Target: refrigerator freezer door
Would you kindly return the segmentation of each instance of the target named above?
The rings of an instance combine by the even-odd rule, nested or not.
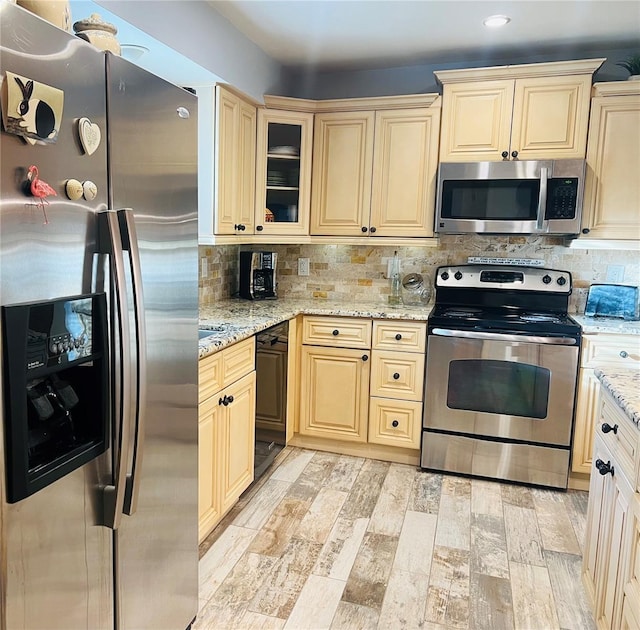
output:
[[[147,402],[145,426],[141,436],[132,432],[133,457],[142,457],[130,481],[130,493],[139,487],[138,503],[129,501],[115,535],[117,627],[121,630],[185,629],[196,615],[198,606],[197,487],[197,321],[198,317],[197,256],[197,100],[191,93],[165,82],[118,57],[107,54],[111,208],[131,208],[137,234],[140,269],[145,306],[146,350],[146,392]],[[131,351],[135,361],[139,358],[133,339]],[[132,313],[131,330],[136,329]]]
[[[9,2],[0,2],[0,72],[4,81],[7,71],[64,92],[63,112],[56,143],[32,145],[5,130],[0,131],[1,194],[0,217],[0,304],[5,305],[83,294],[93,291],[96,211],[106,208],[107,197],[105,119],[104,57],[95,48]],[[110,454],[100,456],[31,496],[11,505],[6,502],[4,437],[6,412],[1,406],[0,411],[0,627],[24,630],[77,630],[113,628],[112,533],[98,524],[102,521],[100,485],[110,476]],[[40,177],[51,185],[58,195],[50,197],[46,211],[49,223],[44,225],[44,214],[35,197],[25,195],[23,186],[28,168],[37,165]],[[91,155],[82,150],[77,124],[84,117],[102,130],[102,141]],[[83,198],[72,201],[64,194],[67,179],[95,182],[98,194],[91,202]],[[3,366],[0,360],[0,393],[5,401]],[[35,89],[27,107],[38,109]]]

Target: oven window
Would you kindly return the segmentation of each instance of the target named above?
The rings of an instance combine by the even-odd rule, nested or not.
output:
[[[441,217],[449,219],[486,220],[536,220],[537,214],[539,191],[539,180],[445,180],[443,184]]]
[[[544,419],[547,415],[550,381],[550,370],[534,365],[509,361],[477,359],[451,361],[449,368],[449,374],[447,398],[447,406],[453,409]]]

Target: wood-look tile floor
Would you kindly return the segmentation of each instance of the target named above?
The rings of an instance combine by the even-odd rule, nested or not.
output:
[[[200,574],[200,612],[192,630],[313,629],[385,630],[408,629],[439,630],[452,628],[497,630],[503,628],[545,630],[557,628],[581,630],[595,628],[580,578],[581,558],[586,519],[587,492],[560,492],[424,472],[412,466],[288,447],[280,453],[271,470],[248,491],[201,547]]]

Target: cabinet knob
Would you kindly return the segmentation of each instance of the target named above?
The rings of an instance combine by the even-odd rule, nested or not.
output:
[[[257,227],[256,225],[256,230],[259,232],[263,231],[264,227],[262,225],[258,225]]]
[[[234,397],[232,395],[228,396],[225,395],[225,396],[219,399],[219,403],[217,404],[227,406],[234,401]]]
[[[518,151],[512,151],[511,155],[512,159],[513,157],[514,159],[518,157]]]
[[[583,230],[582,228],[582,233],[584,234],[588,234],[590,231],[590,229],[588,228],[584,228]]]
[[[227,398],[228,403],[232,403],[234,400],[234,399],[233,395],[229,395]]]
[[[334,336],[338,336],[339,335],[339,331],[338,329],[334,329],[332,332],[333,337]]]
[[[375,233],[377,230],[377,228],[375,227],[371,227],[370,230],[371,233]]]
[[[395,336],[395,339],[399,341],[402,339],[402,335],[399,333],[398,332]]]
[[[503,159],[507,159],[509,154],[508,155],[508,151],[503,151],[501,154],[501,155]]]
[[[392,422],[392,426],[395,428],[399,426],[399,424],[398,420],[393,420]]]
[[[362,359],[365,363],[369,358],[368,355],[364,354],[363,356],[362,354]]]
[[[398,380],[400,378],[400,374],[396,372],[396,373],[393,374],[393,378],[394,380]]]
[[[365,233],[369,230],[368,229],[366,226],[363,226],[361,229],[362,232]]]
[[[601,427],[601,431],[606,434],[606,433],[613,432],[615,436],[616,435],[618,430],[618,425],[616,424],[612,426],[605,422],[606,423],[603,423]]]
[[[596,459],[595,465],[601,475],[604,476],[608,474],[614,475],[614,468],[609,460],[606,464],[600,459]]]
[[[627,352],[623,350],[623,351],[620,352],[619,355],[621,358],[627,358],[629,356]]]
[[[238,231],[244,231],[246,228],[247,227],[243,224],[234,224],[234,229]]]

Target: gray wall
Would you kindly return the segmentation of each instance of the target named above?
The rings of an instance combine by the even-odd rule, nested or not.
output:
[[[606,58],[607,60],[595,76],[595,81],[605,81],[626,80],[628,73],[614,63],[625,59],[638,51],[627,48],[593,48],[589,49],[567,49],[563,51],[556,50],[544,55],[529,55],[524,52],[505,58],[478,56],[473,59],[426,60],[422,63],[412,65],[361,70],[330,70],[321,72],[303,68],[286,68],[283,74],[286,78],[281,95],[315,99],[378,96],[401,94],[428,93],[442,92],[435,80],[434,71],[454,69],[569,60],[573,59]]]
[[[185,56],[260,102],[264,93],[281,93],[281,65],[266,54],[209,5],[201,0],[190,0],[155,2],[140,0],[95,0],[98,4]]]

